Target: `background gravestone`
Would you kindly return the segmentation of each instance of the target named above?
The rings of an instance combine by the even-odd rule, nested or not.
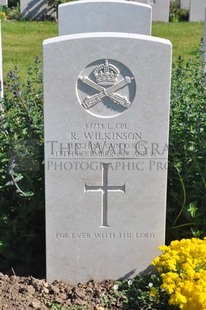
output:
[[[0,0],[0,5],[4,6],[8,6],[8,0]]]
[[[45,16],[47,16],[48,10],[47,0],[20,0],[20,9],[21,13],[24,18],[34,19],[38,19],[37,20],[42,18]]]
[[[169,16],[170,0],[155,0],[154,4],[152,4],[152,20],[155,21],[165,22],[169,22]]]
[[[180,8],[186,10],[190,10],[190,0],[181,0],[180,3]]]
[[[204,27],[203,42],[203,60],[204,70],[204,74],[206,74],[206,6],[205,9],[205,14]]]
[[[191,0],[190,7],[189,21],[191,22],[195,22],[204,21],[204,17],[206,4],[206,0]]]
[[[167,180],[167,156],[171,55],[171,45],[169,41],[152,37],[126,33],[85,33],[58,37],[44,42],[45,157],[46,209],[47,279],[50,282],[57,279],[72,283],[85,282],[92,278],[100,281],[107,278],[119,279],[133,276],[148,267],[152,259],[159,255],[158,246],[164,243],[165,231],[166,188]]]
[[[169,22],[169,14],[170,0],[126,0],[129,1],[138,2],[151,5],[152,7],[152,20],[154,21],[165,22]]]
[[[121,0],[104,0],[102,1],[94,0],[88,1],[76,1],[59,5],[58,12],[59,20],[58,18],[59,34],[60,35],[89,32],[122,32],[137,33],[149,35],[151,34],[151,6],[128,2]]]

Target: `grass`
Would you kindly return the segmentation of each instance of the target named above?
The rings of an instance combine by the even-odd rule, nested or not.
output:
[[[3,71],[5,76],[8,71],[13,69],[16,64],[20,70],[20,75],[24,75],[27,70],[28,66],[34,63],[35,56],[39,56],[42,60],[42,44],[43,40],[49,38],[57,36],[57,23],[53,22],[26,22],[2,21],[2,35],[3,57]]]
[[[33,64],[36,56],[39,56],[42,60],[42,43],[44,39],[57,36],[57,23],[53,22],[32,22],[26,21],[22,22],[8,21],[2,21],[3,61],[4,77],[9,70],[13,70],[14,66],[18,66],[20,75],[24,76],[27,70],[28,66]],[[200,43],[203,33],[204,23],[195,23],[183,22],[181,23],[153,23],[152,35],[170,40],[173,45],[173,61],[177,61],[176,60],[180,54],[186,60],[196,55],[198,48],[200,48]]]
[[[172,42],[173,46],[173,62],[177,60],[178,56],[180,55],[187,60],[192,57],[196,56],[197,52],[200,48],[201,39],[203,36],[204,27],[204,23],[186,22],[180,23],[154,23],[153,26],[152,35],[163,38],[168,39]]]

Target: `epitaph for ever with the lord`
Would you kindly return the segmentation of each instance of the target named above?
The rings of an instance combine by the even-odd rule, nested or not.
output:
[[[164,243],[165,233],[165,219],[167,172],[169,103],[171,60],[171,45],[169,41],[148,36],[122,33],[87,33],[64,36],[44,41],[45,148],[46,194],[46,231],[47,253],[47,281],[58,279],[72,283],[85,282],[92,278],[97,280],[126,278],[135,275],[147,268],[153,258],[159,254],[158,246]]]

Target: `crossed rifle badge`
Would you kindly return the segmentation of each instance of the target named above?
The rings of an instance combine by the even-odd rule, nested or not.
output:
[[[126,76],[126,77],[115,83],[111,86],[107,88],[105,88],[87,77],[80,77],[79,79],[85,84],[89,86],[98,91],[100,92],[91,96],[87,96],[83,101],[82,105],[84,109],[89,109],[98,103],[105,97],[109,97],[113,102],[126,108],[128,108],[129,107],[131,103],[126,96],[123,96],[115,92],[122,88],[131,83],[134,78],[132,77]]]

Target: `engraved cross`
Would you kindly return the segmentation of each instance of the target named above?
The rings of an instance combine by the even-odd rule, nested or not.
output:
[[[101,227],[109,227],[107,220],[108,200],[108,192],[117,192],[121,191],[121,192],[125,193],[125,184],[121,186],[116,185],[110,186],[108,184],[108,170],[110,163],[100,163],[100,164],[102,167],[102,185],[92,186],[85,184],[85,192],[90,192],[88,191],[95,192],[102,192],[102,197],[101,216]]]

